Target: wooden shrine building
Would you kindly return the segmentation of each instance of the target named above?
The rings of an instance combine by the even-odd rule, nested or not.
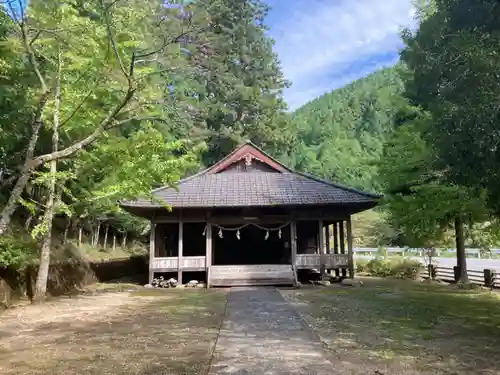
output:
[[[181,283],[183,272],[204,271],[207,286],[281,284],[296,284],[298,269],[336,270],[337,274],[354,276],[351,215],[372,208],[377,204],[378,196],[324,181],[292,170],[268,155],[254,145],[248,142],[206,170],[180,181],[177,188],[166,187],[154,190],[152,194],[155,199],[139,199],[121,204],[123,208],[134,214],[151,220],[149,276],[151,281],[155,274],[171,272],[176,272]],[[169,211],[158,200],[170,206]]]

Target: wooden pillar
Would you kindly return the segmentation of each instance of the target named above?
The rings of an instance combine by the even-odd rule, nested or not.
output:
[[[323,220],[319,220],[318,222],[318,226],[319,246],[318,253],[320,257],[320,272],[322,277],[326,276],[326,272],[324,259],[325,249],[325,234],[323,224]]]
[[[151,284],[153,280],[154,277],[153,266],[155,254],[155,247],[156,229],[156,225],[153,220],[152,222],[151,220],[150,229],[150,238],[149,259],[149,284]]]
[[[339,238],[340,250],[340,254],[345,254],[345,238],[344,223],[345,222],[341,221],[339,223]],[[347,272],[346,268],[342,268],[341,273],[342,271],[342,277],[347,277]]]
[[[297,234],[296,221],[291,221],[290,226],[290,234],[291,256],[291,263],[292,269],[294,276],[294,281],[296,287],[298,284],[297,271],[296,266],[297,244]]]
[[[333,241],[334,239],[333,250],[334,254],[339,254],[339,237],[338,222],[334,222],[333,225]],[[335,271],[335,275],[336,277],[340,277],[340,272],[339,268],[336,268]]]
[[[331,252],[330,241],[330,224],[327,224],[325,227],[325,243],[326,247],[325,249],[325,253],[328,254],[328,258]],[[327,275],[328,274],[330,273],[329,268],[326,269],[326,270]]]
[[[354,278],[355,272],[354,258],[353,251],[353,240],[352,231],[351,218],[350,215],[346,221],[347,227],[347,237],[348,259],[349,278]]]
[[[182,270],[183,250],[183,221],[179,219],[178,238],[178,285],[182,285]]]
[[[212,226],[209,222],[208,224],[207,222],[205,235],[206,237],[206,284],[207,288],[210,287],[210,271],[212,263]]]
[[[326,254],[330,254],[331,252],[330,240],[331,236],[330,228],[330,224],[329,224],[325,226],[325,235],[326,243],[325,241],[326,249]]]

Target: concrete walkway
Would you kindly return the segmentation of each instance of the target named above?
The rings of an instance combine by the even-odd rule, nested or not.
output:
[[[232,288],[228,298],[227,314],[221,330],[214,354],[210,375],[246,374],[273,375],[285,374],[290,375],[334,375],[338,374],[333,365],[327,358],[323,345],[303,323],[296,313],[283,298],[276,288]]]

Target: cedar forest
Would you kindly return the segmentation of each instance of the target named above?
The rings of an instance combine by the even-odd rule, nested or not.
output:
[[[174,185],[177,180],[217,161],[247,138],[292,168],[326,179],[385,195],[379,208],[355,218],[358,245],[374,246],[389,245],[420,247],[457,246],[457,261],[463,280],[467,273],[462,265],[465,245],[487,249],[498,243],[498,167],[500,72],[500,5],[494,0],[438,0],[417,2],[419,29],[402,31],[404,45],[399,63],[315,99],[290,113],[282,95],[288,85],[265,27],[266,4],[258,0],[193,0],[180,5],[173,1],[102,0],[30,1],[4,0],[0,18],[0,266],[21,270],[33,262],[38,268],[35,293],[36,301],[44,298],[50,261],[55,249],[68,241],[86,242],[96,246],[104,235],[123,245],[142,239],[148,231],[148,224],[119,210],[118,200],[148,195],[152,186]]]

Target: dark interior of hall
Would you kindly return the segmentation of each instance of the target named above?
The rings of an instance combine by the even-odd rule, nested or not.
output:
[[[219,235],[220,228],[213,226],[213,265],[247,265],[270,264],[290,264],[291,249],[290,246],[290,229],[288,225],[281,229],[281,239],[278,231],[268,231],[269,235],[266,240],[266,230],[257,227],[252,224],[240,229],[240,239],[237,238],[237,232],[233,230],[222,230],[222,239]],[[275,224],[266,224],[265,228],[276,228],[281,225],[277,223]]]

